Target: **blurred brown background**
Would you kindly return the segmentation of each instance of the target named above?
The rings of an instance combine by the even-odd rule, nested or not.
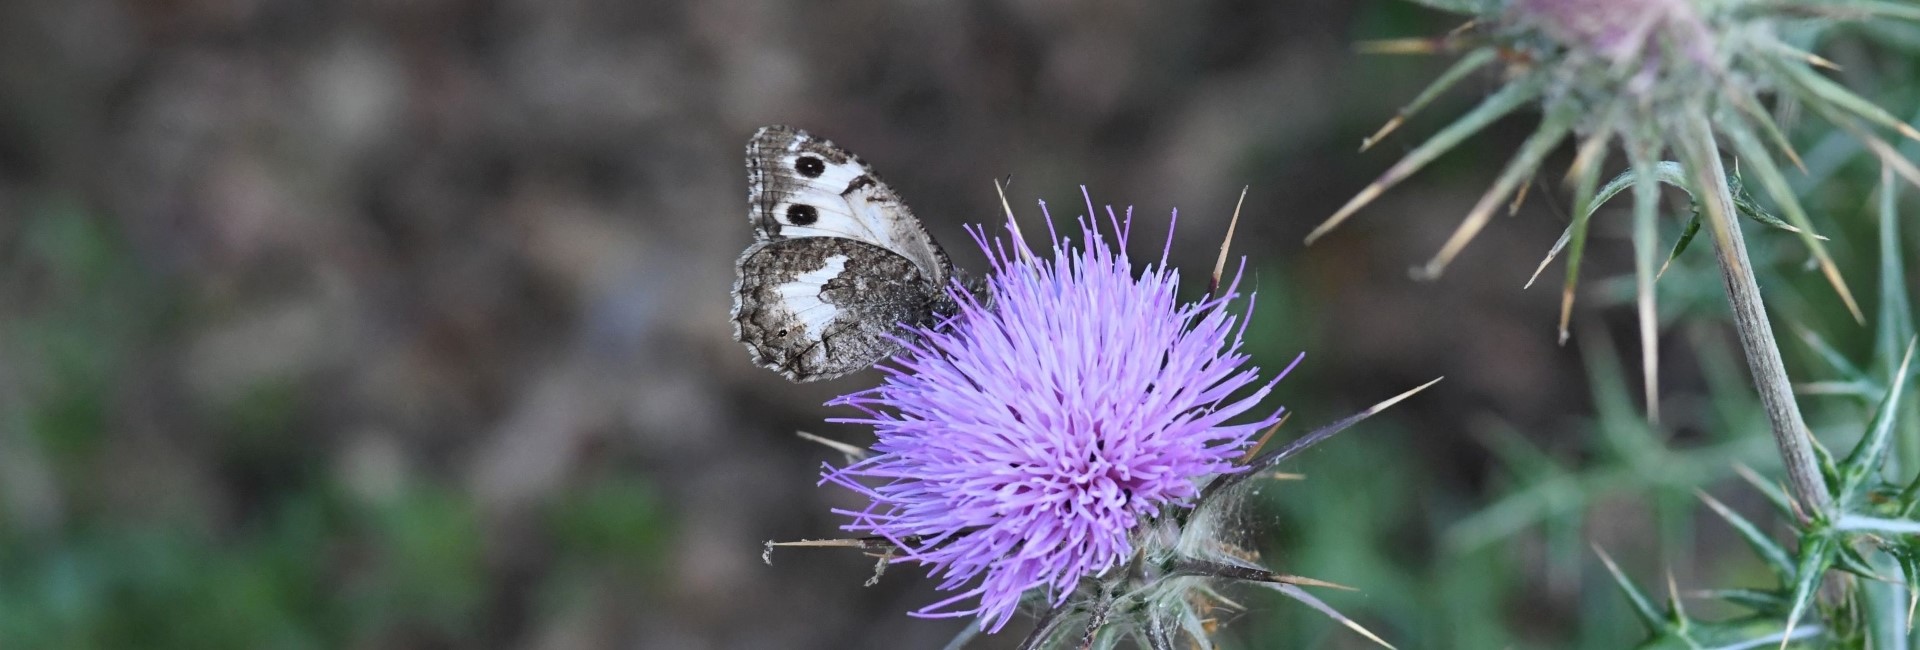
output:
[[[1157,234],[1179,208],[1174,264],[1204,278],[1240,188],[1251,187],[1236,246],[1261,297],[1254,348],[1269,369],[1306,350],[1306,362],[1279,387],[1299,432],[1438,375],[1448,380],[1381,421],[1300,460],[1307,482],[1275,493],[1271,558],[1280,568],[1361,588],[1337,604],[1403,648],[1558,642],[1577,629],[1578,603],[1611,595],[1540,576],[1541,550],[1524,540],[1465,560],[1436,547],[1436,533],[1484,503],[1492,462],[1472,432],[1497,419],[1554,449],[1589,400],[1577,349],[1555,347],[1556,287],[1519,288],[1566,218],[1542,200],[1490,228],[1443,280],[1414,283],[1406,271],[1435,251],[1531,116],[1477,139],[1310,249],[1301,238],[1397,155],[1496,80],[1474,82],[1372,153],[1355,145],[1444,66],[1444,59],[1355,55],[1356,40],[1441,33],[1454,19],[1394,1],[1047,2],[543,1],[9,0],[0,22],[0,647],[539,648],[939,648],[962,624],[905,617],[933,595],[919,567],[897,566],[869,589],[870,560],[842,550],[783,550],[761,563],[763,541],[832,536],[850,493],[814,486],[820,465],[840,458],[793,435],[801,429],[859,443],[870,433],[824,422],[826,399],[873,384],[873,374],[800,386],[751,365],[727,324],[734,260],[748,241],[741,146],[760,124],[793,123],[861,154],[904,196],[963,267],[981,266],[961,225],[998,222],[992,179],[1011,175],[1015,210],[1079,215],[1083,183],[1097,202],[1135,206],[1139,229]],[[1293,603],[1255,596],[1229,628],[1244,647],[1362,647],[1360,639]],[[1589,265],[1595,279],[1625,269],[1617,225],[1603,225]],[[1603,535],[1626,554],[1651,541],[1643,516],[1619,516]],[[1012,647],[1020,624],[975,647]],[[1627,320],[1604,313],[1623,342]]]

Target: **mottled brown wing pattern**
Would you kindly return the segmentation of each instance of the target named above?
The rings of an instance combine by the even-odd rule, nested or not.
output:
[[[826,141],[787,126],[761,128],[747,143],[749,217],[756,241],[738,258],[733,310],[734,335],[747,346],[754,361],[795,381],[829,379],[862,370],[898,351],[902,325],[927,325],[956,307],[944,291],[954,272],[949,259],[891,188],[856,156]]]
[[[798,382],[827,379],[862,370],[899,350],[896,340],[900,325],[930,325],[941,304],[950,304],[941,288],[905,258],[872,245],[847,239],[812,237],[755,243],[738,261],[733,320],[736,337],[747,346],[755,362]]]

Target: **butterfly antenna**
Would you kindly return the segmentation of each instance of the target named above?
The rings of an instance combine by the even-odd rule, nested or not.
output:
[[[1025,242],[1024,237],[1018,225],[1016,217],[1007,200],[1005,192],[1006,187],[1010,186],[1012,177],[1010,174],[1004,182],[999,180],[995,181],[996,190],[1006,216],[1007,226],[1016,240],[1016,250],[1022,260],[1032,264],[1032,254]]]
[[[1250,186],[1244,186],[1240,195],[1221,246],[1212,274],[1208,292],[1209,295],[1215,295],[1220,285],[1231,242],[1235,232],[1239,215]]]

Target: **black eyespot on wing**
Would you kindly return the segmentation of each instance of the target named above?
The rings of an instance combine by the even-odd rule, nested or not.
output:
[[[817,210],[811,206],[802,204],[794,204],[789,206],[786,212],[787,220],[792,224],[798,226],[806,226],[815,223],[818,219]]]
[[[822,175],[826,169],[824,163],[820,158],[812,156],[801,156],[795,163],[796,170],[802,175],[809,178],[816,178]]]

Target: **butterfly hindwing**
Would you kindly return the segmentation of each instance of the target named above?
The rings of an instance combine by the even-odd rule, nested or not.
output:
[[[947,300],[940,286],[921,274],[916,266],[904,258],[868,244],[851,240],[815,237],[759,243],[748,249],[738,263],[734,313],[735,336],[748,346],[755,362],[797,381],[831,378],[861,370],[898,350],[898,325],[929,325],[937,304]]]

